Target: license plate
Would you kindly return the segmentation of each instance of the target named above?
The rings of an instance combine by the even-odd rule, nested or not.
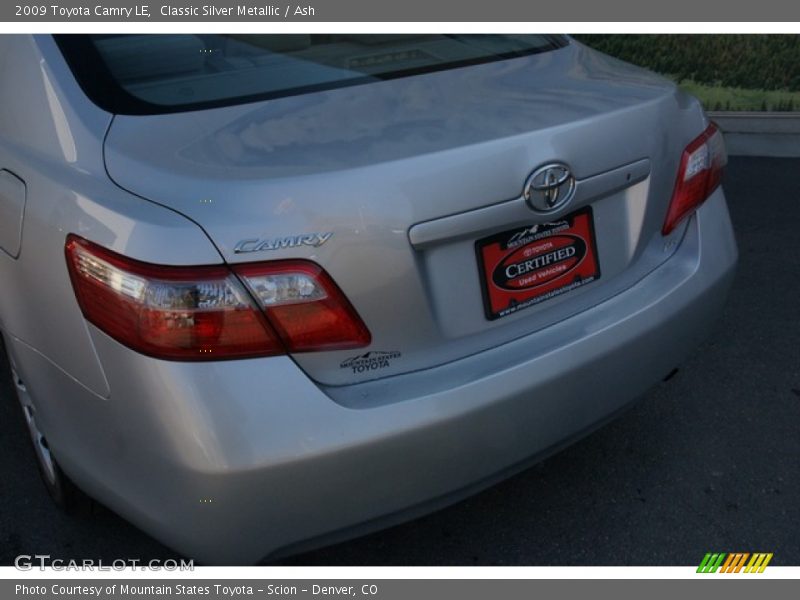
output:
[[[588,205],[580,210],[552,222],[531,225],[500,233],[476,242],[477,259],[481,278],[485,313],[488,320],[495,320],[586,285],[600,278],[600,271],[595,241],[592,210]]]

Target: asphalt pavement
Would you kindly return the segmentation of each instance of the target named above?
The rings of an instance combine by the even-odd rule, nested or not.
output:
[[[314,565],[693,565],[708,551],[774,552],[773,565],[800,565],[800,159],[731,158],[724,183],[740,247],[740,268],[729,300],[711,338],[692,355],[672,378],[656,386],[625,415],[573,446],[534,467],[474,497],[426,517],[369,536],[283,560],[281,564]],[[0,564],[11,564],[18,554],[45,554],[64,559],[166,558],[177,555],[103,507],[79,515],[65,516],[52,505],[38,476],[19,410],[14,402],[7,364],[0,362]]]

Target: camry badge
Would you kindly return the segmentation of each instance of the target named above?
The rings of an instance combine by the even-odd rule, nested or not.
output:
[[[331,238],[333,234],[332,232],[325,232],[323,233],[312,233],[276,238],[264,239],[256,238],[241,240],[234,247],[235,254],[277,250],[304,246],[319,247]]]
[[[530,207],[536,211],[550,213],[562,207],[574,196],[576,181],[570,170],[564,163],[553,163],[541,167],[534,171],[526,180],[523,191],[523,196]]]

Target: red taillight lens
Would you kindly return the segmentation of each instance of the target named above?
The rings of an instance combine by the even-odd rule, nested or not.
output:
[[[663,235],[667,235],[686,217],[705,201],[720,184],[723,170],[727,160],[723,137],[717,127],[712,122],[703,133],[689,144],[683,152],[673,193],[666,219],[662,228]]]
[[[71,234],[66,243],[67,263],[79,305],[86,319],[120,342],[144,354],[169,360],[215,360],[273,355],[287,352],[359,347],[370,343],[369,332],[342,294],[320,267],[301,261],[285,261],[240,267],[240,275],[258,300],[257,304],[238,276],[225,266],[169,267],[153,265],[126,258]]]
[[[310,262],[288,260],[268,263],[235,266],[234,270],[246,284],[290,352],[302,352],[363,347],[370,343],[371,335],[349,302],[327,274],[318,266]]]

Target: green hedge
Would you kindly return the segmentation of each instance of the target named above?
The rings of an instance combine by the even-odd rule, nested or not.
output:
[[[800,35],[693,35],[689,34],[657,35],[604,35],[576,35],[576,39],[603,52],[627,61],[673,77],[677,82],[690,81],[703,85],[762,90],[800,91]]]

